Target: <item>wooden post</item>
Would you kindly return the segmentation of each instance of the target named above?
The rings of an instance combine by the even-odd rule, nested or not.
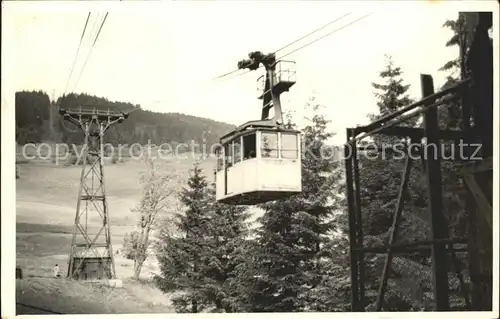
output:
[[[474,132],[482,144],[481,156],[485,159],[492,157],[493,143],[493,51],[492,42],[488,34],[488,30],[492,25],[492,12],[480,12],[476,13],[468,13],[471,17],[475,14],[477,19],[469,19],[466,23],[468,30],[474,30],[471,40],[466,62],[467,73],[474,79],[470,94],[470,104],[466,107],[471,107],[474,120]],[[493,283],[492,279],[493,253],[493,234],[492,229],[481,215],[477,207],[468,207],[469,223],[469,247],[470,273],[472,285],[472,311],[490,311],[492,307],[492,293]],[[476,175],[477,186],[473,187],[477,193],[483,192],[485,197],[479,198],[479,202],[492,202],[492,171]],[[492,210],[484,204],[485,214],[492,215]]]
[[[439,139],[438,114],[436,108],[430,108],[424,114],[424,126],[427,152],[424,152],[428,186],[428,191],[429,211],[431,219],[431,231],[433,243],[432,248],[433,284],[434,288],[435,306],[437,311],[449,311],[448,273],[447,258],[445,243],[439,242],[447,238],[447,224],[443,213],[442,196],[441,171],[440,163],[441,145]],[[432,76],[421,74],[422,95],[425,97],[434,93],[433,81]]]
[[[353,165],[353,154],[352,150],[354,147],[350,144],[346,143],[344,150],[344,155],[347,193],[348,215],[349,223],[350,259],[351,281],[351,311],[356,312],[361,311],[359,296],[359,257],[360,253],[355,249],[359,248],[357,244],[357,231],[356,214],[354,194]],[[353,135],[351,129],[346,129],[347,143]]]
[[[357,144],[358,143],[354,142],[351,144],[352,148],[352,163],[353,167],[354,189],[355,212],[356,234],[356,247],[361,248],[363,247],[363,230],[361,206],[360,185],[360,181],[359,166],[357,150]],[[364,311],[366,306],[365,301],[365,255],[363,251],[358,251],[358,288],[359,298],[358,296],[360,311]]]

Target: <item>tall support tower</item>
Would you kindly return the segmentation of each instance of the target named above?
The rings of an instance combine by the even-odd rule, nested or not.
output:
[[[109,211],[106,196],[103,167],[104,146],[103,139],[105,133],[111,126],[122,122],[128,117],[128,113],[105,111],[93,109],[81,109],[62,109],[58,112],[68,121],[78,126],[84,134],[84,143],[79,160],[83,162],[82,166],[74,226],[67,273],[68,278],[77,279],[115,279],[115,269],[110,228]]]

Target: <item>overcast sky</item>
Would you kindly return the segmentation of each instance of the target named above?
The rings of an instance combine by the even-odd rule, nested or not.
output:
[[[262,74],[260,70],[222,81],[213,78],[235,69],[238,61],[246,57],[250,51],[271,52],[295,40],[317,28],[347,13],[353,12],[329,27],[279,52],[278,57],[369,13],[373,14],[341,30],[286,57],[296,62],[297,84],[281,98],[284,110],[295,110],[297,121],[304,115],[303,106],[311,95],[315,95],[332,121],[332,129],[338,132],[335,142],[342,143],[346,126],[368,123],[366,114],[377,110],[371,82],[377,81],[378,73],[384,67],[384,54],[392,55],[396,64],[403,69],[405,82],[412,84],[411,97],[420,98],[419,73],[428,73],[434,76],[436,89],[442,84],[446,75],[437,69],[459,54],[456,48],[444,48],[451,31],[442,27],[444,21],[457,18],[459,8],[455,2],[398,2],[381,7],[376,2],[363,1],[362,5],[336,1],[252,1],[204,1],[129,3],[125,1],[109,6],[65,5],[61,2],[42,4],[35,2],[8,3],[2,13],[2,25],[13,32],[9,49],[9,59],[15,59],[3,73],[14,90],[43,90],[57,98],[64,92],[88,11],[92,12],[68,91],[83,92],[116,100],[140,104],[144,109],[162,112],[179,112],[236,124],[259,118],[261,105],[256,94],[256,80]],[[79,82],[75,84],[106,10],[109,14]]]

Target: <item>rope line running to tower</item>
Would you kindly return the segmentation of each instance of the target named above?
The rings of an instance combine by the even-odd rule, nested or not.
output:
[[[64,91],[64,96],[67,92],[68,86],[69,86],[69,82],[73,73],[80,50],[83,39],[87,29],[88,24],[91,14],[91,12],[89,12],[86,19],[82,33],[80,39],[79,43],[73,62],[66,84]]]
[[[88,53],[85,61],[76,82],[73,87],[74,92],[81,78],[86,66],[90,56],[97,42],[102,30],[108,16],[109,12],[106,12],[105,16],[100,23],[98,30],[91,47]],[[82,45],[83,39],[86,33],[89,23],[91,12],[89,12],[81,35],[79,44],[68,79],[66,85],[63,96],[66,95],[73,71],[77,61],[78,55],[80,51]],[[86,113],[91,112],[97,115],[102,115],[107,111],[100,111],[95,109],[91,110],[84,110],[80,109],[80,113],[82,112]],[[134,107],[120,112],[127,116],[132,113],[140,109],[140,108]],[[94,34],[95,29],[96,30],[99,23],[99,18],[97,17],[94,24],[90,34]],[[110,115],[115,113],[108,110],[106,114]],[[68,129],[65,125],[61,117],[60,119],[64,127]],[[59,112],[61,112],[61,108],[59,106]],[[79,130],[69,130],[75,132]]]
[[[374,12],[371,12],[349,23],[331,31],[324,35],[297,48],[277,58],[277,60],[281,59],[313,44],[327,37],[360,21],[370,16]],[[226,80],[232,79],[240,76],[250,72],[252,70],[246,70],[245,72],[237,74],[233,76],[226,78]],[[281,50],[299,41],[307,36],[307,35],[299,39],[280,49]],[[220,76],[214,79],[218,79],[236,72],[239,70],[235,70],[224,75]],[[349,13],[333,21],[328,24],[329,25],[336,21],[337,21],[350,14]],[[326,27],[326,25],[316,30],[318,31]],[[317,31],[313,31],[309,35],[314,33]],[[276,53],[278,50],[272,53]],[[262,66],[258,67],[262,69]]]
[[[351,14],[351,12],[348,12],[342,16],[335,19],[329,22],[321,27],[314,30],[305,35],[278,49],[271,53],[274,54],[300,41],[329,26],[338,21]],[[240,70],[241,69],[237,69],[232,71],[231,71],[214,78],[214,80],[230,75]]]
[[[89,12],[83,28],[79,43],[69,74],[62,96],[66,96],[67,92],[68,94],[69,83],[73,74],[73,73],[80,51],[87,29],[92,12]],[[66,130],[74,133],[75,132],[79,130],[77,130],[70,129],[65,125],[65,121],[61,118],[63,117],[59,117],[59,122]],[[61,110],[61,106],[57,104],[58,112],[62,111]],[[92,33],[92,31],[89,32]]]
[[[109,12],[106,12],[106,13],[102,21],[96,36],[89,52],[87,56],[81,71],[73,88],[73,90],[74,92],[82,76],[90,56],[100,35],[105,22],[108,16]]]
[[[94,23],[90,23],[90,20],[92,20],[92,12],[88,12],[88,19],[85,24],[84,27],[80,41],[79,48],[77,49],[77,53],[74,59],[70,74],[67,80],[67,84],[64,91],[63,95],[67,95],[69,88],[70,90],[70,82],[74,74],[73,72],[79,59],[77,58],[81,57],[80,52],[82,48],[85,36],[89,38],[93,37],[96,34],[97,26],[99,22],[99,18],[100,14],[98,13],[95,18],[93,22]]]
[[[366,18],[372,14],[374,13],[369,13],[349,23],[348,24],[338,28],[308,43],[290,52],[285,54],[277,59],[281,59],[287,56],[296,52],[301,49],[302,49],[319,41],[329,36],[358,22]]]

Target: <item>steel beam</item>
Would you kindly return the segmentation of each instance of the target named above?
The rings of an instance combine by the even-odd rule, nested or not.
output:
[[[425,134],[423,129],[419,128],[400,126],[394,126],[390,127],[386,127],[379,133],[388,136],[405,137],[409,137],[415,140],[419,140],[423,138]],[[459,140],[463,138],[462,132],[458,130],[439,130],[439,137],[444,140],[448,140],[452,141],[455,140]],[[369,126],[359,126],[355,128],[355,135],[362,133],[366,133],[370,131]]]
[[[432,108],[438,106],[442,104],[448,99],[453,99],[454,97],[447,98],[444,96],[451,94],[456,93],[458,90],[467,85],[470,85],[471,79],[468,78],[448,88],[436,93],[434,93],[406,107],[402,108],[375,121],[366,126],[367,130],[370,131],[361,136],[355,137],[356,140],[360,140],[366,137],[370,136],[383,130],[383,126],[387,126],[389,122],[397,117],[413,110],[419,107],[426,108]],[[425,110],[421,110],[411,114],[413,116],[419,114]],[[399,120],[394,122],[394,125],[398,124],[403,121]],[[443,98],[441,102],[433,103],[437,100]],[[403,116],[404,120],[411,118],[407,116]]]
[[[353,167],[354,189],[355,214],[356,236],[356,243],[357,247],[363,247],[363,235],[362,218],[361,207],[360,184],[359,167],[357,151],[357,146],[355,142],[352,145],[352,163]],[[358,296],[360,310],[364,311],[366,305],[365,304],[365,257],[363,252],[358,252],[358,281],[359,289],[358,287],[359,298]],[[354,135],[354,132],[351,132],[351,135]]]
[[[358,248],[356,236],[357,232],[357,227],[355,217],[354,187],[353,178],[353,158],[352,149],[348,143],[344,147],[344,156],[346,180],[346,184],[349,228],[350,254],[350,265],[351,287],[351,312],[361,311],[360,306],[359,295],[358,268],[359,267],[358,260],[359,252],[355,250]],[[347,141],[352,137],[352,130],[348,128],[346,131]]]
[[[426,138],[427,158],[425,158],[428,189],[429,212],[431,216],[431,232],[433,241],[447,238],[447,226],[444,214],[443,213],[440,156],[441,145],[438,134],[438,114],[436,108],[429,108],[424,114],[424,127]],[[435,241],[432,246],[433,274],[433,280],[435,300],[435,306],[437,311],[449,311],[449,303],[448,272],[447,259],[445,245]],[[424,98],[434,94],[433,80],[431,76],[422,74],[421,77],[422,95]]]

